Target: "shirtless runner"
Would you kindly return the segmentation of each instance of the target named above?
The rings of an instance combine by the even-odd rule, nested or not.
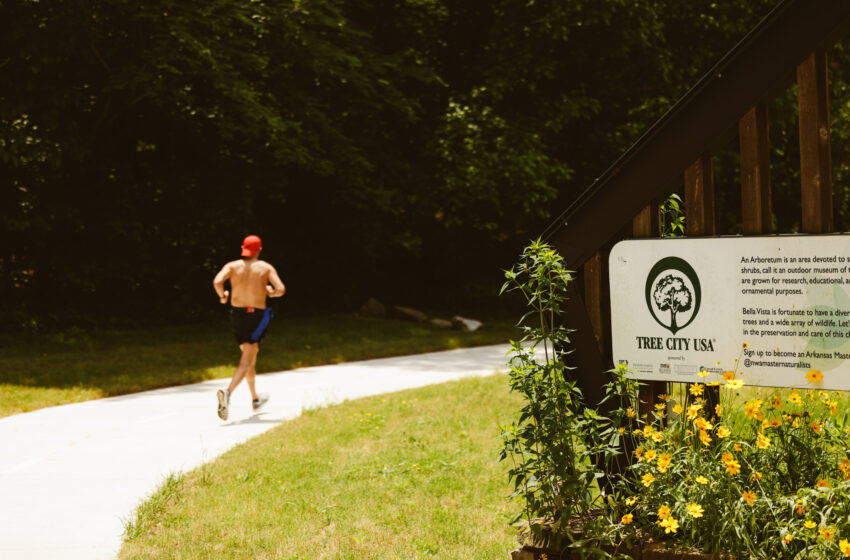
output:
[[[227,421],[230,396],[242,380],[246,379],[251,393],[253,410],[257,411],[268,401],[268,394],[258,395],[255,388],[255,366],[260,342],[265,333],[272,315],[271,309],[266,307],[266,297],[282,297],[285,292],[285,287],[274,267],[270,264],[258,258],[262,248],[261,238],[250,234],[244,240],[242,246],[241,259],[227,263],[214,278],[213,285],[221,304],[226,304],[230,298],[231,307],[230,311],[232,328],[241,352],[241,358],[228,389],[217,391],[219,418]],[[230,279],[232,294],[224,288],[224,282]]]

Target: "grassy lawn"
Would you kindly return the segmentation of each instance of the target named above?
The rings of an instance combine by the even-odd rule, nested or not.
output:
[[[45,407],[231,376],[238,360],[239,352],[226,319],[213,324],[138,330],[86,332],[72,331],[56,335],[0,336],[0,417]],[[274,320],[263,343],[257,366],[259,372],[284,370],[299,367],[505,342],[517,334],[510,321],[489,321],[475,333],[444,330],[430,325],[389,319],[368,319],[345,316],[283,317]]]
[[[514,506],[508,502],[507,464],[498,463],[499,435],[498,424],[508,422],[519,407],[518,397],[509,394],[505,375],[466,380],[353,401],[307,413],[229,451],[219,459],[188,474],[171,477],[140,509],[128,528],[120,559],[178,558],[183,559],[407,559],[424,558],[481,559],[508,558],[508,551],[516,547],[515,530],[508,525]]]

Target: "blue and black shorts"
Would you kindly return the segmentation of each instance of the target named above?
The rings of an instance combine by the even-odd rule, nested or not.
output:
[[[267,307],[263,309],[250,307],[231,307],[230,313],[233,332],[238,344],[249,343],[257,343],[261,341],[273,316],[271,309]]]

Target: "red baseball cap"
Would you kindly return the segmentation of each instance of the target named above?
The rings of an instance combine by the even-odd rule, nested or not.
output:
[[[259,236],[254,235],[250,235],[243,239],[241,257],[254,257],[262,248],[262,242]]]

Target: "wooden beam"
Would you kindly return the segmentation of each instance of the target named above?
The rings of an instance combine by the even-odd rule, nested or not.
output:
[[[659,237],[661,233],[660,229],[659,208],[658,204],[650,204],[643,209],[633,218],[632,227],[633,237],[638,238]]]
[[[604,259],[601,253],[597,251],[583,266],[585,294],[585,303],[589,319],[592,325],[592,329],[600,354],[604,356],[607,354],[608,340],[606,334],[609,330],[607,326],[610,321],[606,318],[610,304],[606,305],[606,301],[608,293]]]
[[[563,308],[564,326],[570,330],[570,348],[560,356],[567,366],[573,368],[569,374],[583,392],[584,399],[588,406],[595,407],[604,397],[604,385],[610,380],[606,372],[611,368],[610,358],[606,359],[600,353],[586,305],[577,286],[577,281],[569,282],[567,290],[567,300]],[[608,414],[615,408],[616,404],[610,401],[598,409],[601,414]]]
[[[714,189],[713,176],[713,164],[711,156],[702,155],[691,165],[685,170],[685,212],[686,216],[685,229],[687,236],[711,236],[716,234]],[[720,395],[718,387],[706,387],[704,393],[707,417],[714,417],[714,408],[719,402]]]
[[[694,236],[715,235],[715,209],[714,198],[713,165],[711,156],[702,155],[685,170],[685,212],[686,216],[685,231],[688,236]]]
[[[742,230],[745,235],[771,233],[773,228],[771,196],[769,152],[769,127],[767,105],[760,103],[749,111],[739,122],[742,212]]]
[[[830,139],[829,102],[827,67],[827,57],[825,51],[816,51],[809,56],[797,69],[802,200],[802,230],[807,233],[823,233],[833,231],[833,214]]]

